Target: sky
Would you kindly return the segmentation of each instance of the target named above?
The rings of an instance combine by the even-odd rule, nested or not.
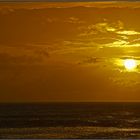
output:
[[[111,2],[105,3],[104,2],[98,3],[83,2],[72,3],[53,3],[1,3],[0,6],[0,102],[35,102],[68,101],[78,102],[97,101],[140,101],[140,55],[140,22],[139,18],[140,12],[140,3],[115,3]]]

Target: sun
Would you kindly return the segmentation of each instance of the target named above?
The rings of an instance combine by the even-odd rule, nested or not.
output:
[[[134,70],[137,66],[136,61],[133,59],[127,59],[124,61],[124,65],[127,70]]]

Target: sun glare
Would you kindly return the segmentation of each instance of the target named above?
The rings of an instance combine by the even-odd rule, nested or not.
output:
[[[124,61],[124,65],[127,70],[134,70],[135,69],[137,65],[135,60],[133,59],[127,59]]]

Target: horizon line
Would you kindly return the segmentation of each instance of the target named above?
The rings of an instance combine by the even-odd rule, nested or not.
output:
[[[0,102],[0,104],[27,104],[25,103],[30,104],[35,104],[39,103],[43,104],[48,103],[140,103],[140,101],[136,101],[132,100],[134,101],[16,101],[6,102],[8,101],[4,102]]]

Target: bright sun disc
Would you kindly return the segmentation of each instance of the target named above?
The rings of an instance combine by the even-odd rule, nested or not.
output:
[[[135,69],[137,65],[136,66],[136,61],[132,59],[127,59],[124,61],[124,65],[127,70],[131,70]]]

